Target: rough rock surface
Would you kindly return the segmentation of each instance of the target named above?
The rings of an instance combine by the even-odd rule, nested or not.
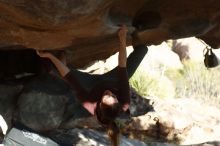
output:
[[[130,128],[132,127],[136,130],[142,131],[143,133],[136,133],[135,137],[141,137],[142,134],[144,135],[144,131],[146,132],[145,134],[151,137],[155,137],[158,139],[175,142],[183,145],[196,144],[204,142],[213,141],[219,141],[220,133],[220,111],[218,108],[210,106],[201,102],[197,101],[193,99],[187,99],[181,98],[183,99],[156,100],[154,100],[154,107],[153,105],[155,111],[149,112],[145,115],[133,118],[133,122],[131,122]],[[146,142],[150,141],[148,138]]]
[[[62,137],[62,140],[67,141],[74,143],[74,145],[79,146],[107,146],[110,144],[106,134],[105,133],[96,131],[97,130],[81,129],[76,128],[65,132],[65,135],[63,135],[64,137],[60,136],[62,135],[57,135]],[[145,143],[141,141],[136,140],[127,138],[125,136],[121,136],[120,142],[120,146],[176,146],[178,145],[167,143],[153,142],[149,143]],[[198,144],[190,145],[193,146],[216,146],[220,145],[220,142],[216,141],[212,141],[214,142],[209,142]]]
[[[214,107],[208,106],[203,103],[197,101],[192,99],[180,99],[158,100],[153,99],[154,103],[153,107],[154,111],[149,112],[143,115],[136,116],[132,116],[131,120],[121,121],[122,127],[122,133],[128,137],[132,139],[138,139],[150,145],[165,145],[169,146],[169,144],[161,143],[153,143],[156,142],[168,142],[175,143],[178,145],[190,145],[192,144],[196,146],[210,145],[216,146],[220,145],[219,139],[220,135],[220,110]],[[100,129],[94,125],[94,123],[91,124],[92,119],[90,118],[88,119],[84,119],[80,121],[75,121],[75,126],[72,121],[72,127],[86,127],[90,127],[93,129]]]
[[[75,66],[83,66],[95,60],[106,58],[115,53],[118,45],[117,32],[119,25],[123,23],[127,25],[129,29],[129,34],[137,29],[141,38],[147,45],[160,43],[165,40],[170,39],[175,39],[192,36],[197,36],[203,39],[214,48],[219,48],[219,43],[220,5],[220,0],[214,0],[209,1],[193,0],[189,1],[183,0],[138,0],[140,1],[132,0],[71,0],[73,1],[65,0],[59,1],[49,0],[45,1],[27,0],[0,0],[0,24],[1,28],[0,35],[0,42],[1,50],[32,48],[39,49],[64,50],[68,55],[68,62]],[[132,44],[129,36],[128,38],[128,45]]]

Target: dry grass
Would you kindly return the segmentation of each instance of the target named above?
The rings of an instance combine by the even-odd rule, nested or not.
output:
[[[171,92],[172,88],[167,80],[161,80],[160,77],[157,77],[150,75],[145,71],[137,70],[133,77],[130,79],[130,83],[133,88],[135,88],[138,93],[143,96],[155,96],[161,98],[173,97],[180,98],[192,98],[200,100],[209,104],[214,105],[220,108],[220,67],[209,69],[206,68],[203,63],[196,63],[188,61],[183,62],[184,67],[182,70],[166,69],[164,76],[169,78],[173,83],[175,95],[173,96]]]
[[[188,98],[193,98],[198,99],[210,104],[215,105],[220,108],[220,68],[206,69],[203,63],[196,63],[188,61],[186,61],[182,64],[184,64],[184,69],[182,70],[167,70],[166,75],[175,83],[176,91],[176,97],[179,98],[183,97]]]

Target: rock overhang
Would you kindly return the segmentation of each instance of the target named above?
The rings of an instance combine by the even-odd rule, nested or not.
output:
[[[63,50],[66,52],[69,64],[78,67],[84,66],[96,60],[105,59],[117,52],[118,42],[117,31],[122,23],[127,25],[129,29],[129,33],[127,41],[127,45],[132,45],[131,34],[136,29],[140,38],[147,45],[158,44],[169,39],[177,39],[192,36],[196,36],[202,39],[214,48],[219,48],[219,44],[220,2],[217,0],[206,1],[196,0],[187,1],[181,0],[141,0],[137,1],[133,0],[76,0],[70,1],[66,0],[60,1],[49,0],[47,1],[25,0],[0,0],[0,24],[1,28],[0,35],[0,42],[1,50],[8,50],[12,48],[16,49],[32,49]]]

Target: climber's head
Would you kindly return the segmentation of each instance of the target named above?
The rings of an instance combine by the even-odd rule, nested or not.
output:
[[[117,96],[113,94],[110,90],[106,90],[103,94],[100,104],[99,103],[100,109],[100,115],[101,121],[104,121],[102,122],[107,124],[110,123],[110,122],[115,120],[115,119],[118,115],[120,109],[120,105],[116,97]]]
[[[101,102],[101,104],[109,106],[115,106],[113,105],[118,104],[118,101],[115,94],[114,94],[109,90],[105,90],[102,97]]]
[[[109,137],[111,141],[113,146],[118,146],[119,136],[120,131],[115,121],[119,113],[120,109],[120,105],[116,97],[110,90],[106,90],[103,94],[102,98],[100,102],[97,106],[98,106],[96,113],[97,113],[97,117],[98,119],[105,128],[107,128],[107,132]]]

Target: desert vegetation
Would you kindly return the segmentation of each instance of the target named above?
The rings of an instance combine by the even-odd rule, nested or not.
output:
[[[182,60],[183,68],[181,69],[173,69],[165,67],[161,67],[160,74],[154,75],[140,69],[137,70],[134,75],[130,80],[131,86],[136,89],[139,94],[145,96],[149,96],[159,98],[192,98],[200,100],[208,104],[214,105],[220,108],[220,67],[212,68],[213,69],[208,69],[204,66],[203,62],[194,62],[190,60]]]

